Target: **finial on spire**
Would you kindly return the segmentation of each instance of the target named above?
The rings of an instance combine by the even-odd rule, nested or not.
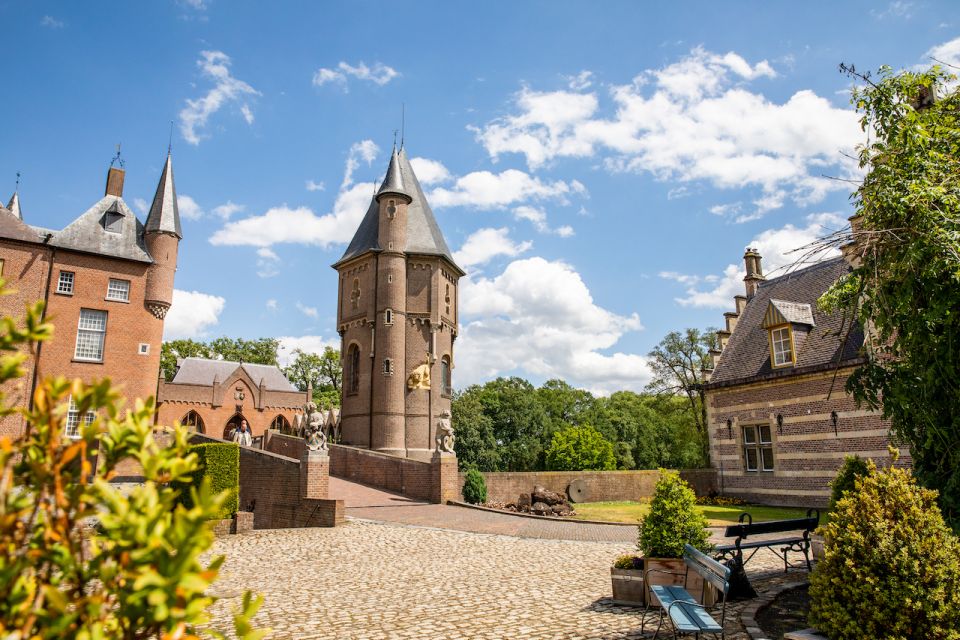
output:
[[[402,103],[401,124],[401,142],[400,146],[401,150],[404,148],[405,134],[405,103]]]
[[[16,174],[15,193],[19,191],[19,186],[21,178],[21,172],[17,170]]]
[[[393,148],[396,149],[397,145],[397,135],[399,131],[398,129],[394,129],[393,134],[394,139],[393,140]]]
[[[111,169],[114,165],[114,164],[119,163],[119,168],[123,169],[125,165],[124,161],[121,157],[121,143],[116,144],[116,153],[111,161],[110,165]]]
[[[168,155],[172,154],[172,138],[174,125],[174,121],[171,119],[170,124],[168,144]]]

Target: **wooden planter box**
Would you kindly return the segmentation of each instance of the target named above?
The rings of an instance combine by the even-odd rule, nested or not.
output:
[[[640,607],[645,605],[644,596],[644,583],[643,579],[644,571],[637,569],[625,569],[611,568],[611,572],[613,599],[617,604]]]

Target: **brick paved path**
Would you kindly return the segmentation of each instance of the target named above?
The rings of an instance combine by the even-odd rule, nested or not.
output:
[[[217,626],[224,629],[243,589],[252,589],[264,594],[266,601],[255,622],[275,629],[272,638],[389,639],[527,639],[639,638],[642,611],[610,604],[610,563],[619,554],[633,550],[635,530],[625,542],[530,538],[353,519],[337,529],[302,529],[261,531],[219,539],[213,551],[228,556],[215,592],[223,598],[214,606]],[[473,516],[450,515],[465,512],[508,519],[513,517],[452,507],[399,502],[365,493],[355,487],[340,487],[354,492],[347,515],[381,513],[396,519],[415,520],[429,508],[434,527],[441,517],[463,522]],[[761,592],[785,581],[803,580],[803,572],[781,573],[777,557],[762,552],[747,567],[756,590]],[[728,606],[727,639],[742,640],[748,637],[739,621],[739,612],[746,603]],[[590,525],[546,522],[574,527]]]

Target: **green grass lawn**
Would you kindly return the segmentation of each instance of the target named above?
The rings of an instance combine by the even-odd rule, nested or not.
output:
[[[745,511],[750,513],[755,522],[806,517],[806,509],[785,507],[774,507],[755,505],[729,506],[709,506],[699,505],[695,507],[708,519],[710,525],[724,525],[737,522],[739,515]],[[573,505],[577,515],[573,519],[628,523],[636,524],[649,512],[649,503],[626,501],[580,503]],[[821,523],[825,516],[821,515]]]

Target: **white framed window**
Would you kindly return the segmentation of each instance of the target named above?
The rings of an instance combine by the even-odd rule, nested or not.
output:
[[[383,362],[383,371],[382,371],[384,375],[392,375],[394,371],[392,359],[386,358]]]
[[[74,272],[64,271],[60,271],[56,293],[61,294],[73,294],[75,276]]]
[[[67,438],[76,439],[80,437],[80,418],[78,408],[70,395],[67,417],[64,434]],[[88,411],[84,417],[84,423],[89,424],[93,422],[95,418],[95,413]]]
[[[88,309],[81,309],[79,321],[75,354],[75,360],[102,361],[107,319],[107,311]]]
[[[772,358],[773,367],[779,367],[788,366],[794,364],[793,343],[791,327],[787,326],[771,329],[770,334]]]
[[[112,279],[109,280],[106,299],[116,301],[129,302],[130,284],[130,280]]]
[[[138,347],[138,354],[143,355],[149,355],[150,351],[150,343],[140,343]]]
[[[774,462],[771,429],[769,425],[744,425],[743,430],[744,467],[749,472],[755,472],[762,471],[771,473],[774,469]]]

